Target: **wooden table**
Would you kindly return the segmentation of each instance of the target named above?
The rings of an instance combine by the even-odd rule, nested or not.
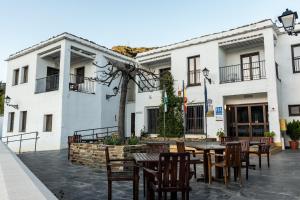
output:
[[[137,163],[141,164],[152,163],[158,163],[159,161],[159,153],[132,153],[133,157],[136,162]],[[195,157],[190,157],[190,161],[192,162],[200,159]]]
[[[208,144],[202,143],[204,144],[192,144],[187,146],[194,148],[198,150],[202,150],[204,152],[203,157],[203,161],[204,177],[204,182],[208,183],[209,182],[208,165],[208,156],[207,154],[212,150],[214,150],[216,154],[223,154],[225,147],[224,145],[216,144],[212,144],[206,143]],[[218,167],[216,167],[215,172],[215,177],[218,178],[222,178],[223,174],[223,169]],[[216,159],[216,162],[219,162],[221,158],[217,156],[215,159]]]

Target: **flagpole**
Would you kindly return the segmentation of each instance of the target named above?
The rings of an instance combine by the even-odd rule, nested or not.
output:
[[[182,82],[183,86],[182,84],[182,89],[183,93],[182,91],[183,99],[183,125],[184,129],[183,134],[184,141],[185,141],[186,127],[186,117],[185,108],[185,104],[184,106],[185,102],[184,103],[185,99],[185,94],[184,79]]]

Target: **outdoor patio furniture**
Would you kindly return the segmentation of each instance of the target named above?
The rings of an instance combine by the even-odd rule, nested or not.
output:
[[[214,151],[216,155],[223,154],[225,147],[226,146],[214,143],[205,143],[203,144],[199,143],[197,144],[192,144],[188,146],[195,148],[196,150],[200,150],[204,152],[203,155],[203,165],[204,177],[196,179],[198,180],[196,181],[204,180],[204,182],[208,183],[209,181],[209,174],[208,167],[209,169],[208,162],[208,153],[213,150]],[[223,172],[222,168],[216,167],[215,172],[215,176],[216,178],[220,178],[223,176]],[[218,157],[215,158],[216,162],[221,162],[222,158]]]
[[[134,200],[138,200],[139,182],[139,168],[135,163],[133,159],[110,159],[108,146],[105,148],[106,160],[107,171],[108,189],[108,200],[112,200],[112,181],[132,181],[133,183],[133,198]],[[120,170],[116,170],[115,172],[115,168],[121,168],[120,167],[124,169]]]
[[[193,158],[197,158],[196,155],[196,151],[192,149],[187,149],[185,148],[185,144],[186,143],[182,142],[177,141],[176,144],[177,148],[177,152],[180,153],[188,153],[192,154]],[[202,164],[203,162],[203,160],[199,158],[197,159],[195,159],[191,160],[191,165],[193,165],[194,171],[193,170],[194,176],[194,178],[197,178],[196,171],[197,173],[196,169],[196,165],[198,164]],[[201,154],[203,154],[202,152]]]
[[[189,192],[190,190],[189,181],[193,174],[190,171],[190,153],[161,153],[159,156],[159,160],[158,169],[156,170],[144,168],[144,174],[146,175],[147,183],[147,199],[150,200],[154,199],[154,193],[157,192],[158,194],[158,199],[161,200],[164,193],[164,199],[168,199],[167,198],[168,193],[171,193],[171,199],[177,199],[177,192],[182,192],[182,200],[189,200]]]
[[[241,143],[237,142],[233,142],[235,143],[227,143],[226,145],[225,154],[218,154],[209,152],[207,153],[208,157],[208,161],[209,179],[209,184],[211,184],[212,180],[212,168],[213,166],[223,168],[225,173],[224,176],[224,181],[226,186],[228,185],[229,171],[231,167],[235,169],[234,170],[235,175],[238,175],[240,183],[240,185],[242,184],[241,173]],[[224,158],[221,160],[216,160],[213,164],[211,156],[214,155],[215,157]]]
[[[240,139],[238,137],[232,136],[227,136],[225,137],[221,137],[220,140],[221,145],[222,144],[226,144],[228,142],[238,141]]]
[[[249,150],[250,144],[249,140],[242,140],[240,141],[241,145],[241,157],[242,167],[246,168],[246,180],[248,180],[248,176],[249,164]],[[244,167],[243,164],[243,163],[245,163]]]
[[[270,147],[271,147],[269,143],[269,138],[265,137],[261,138],[260,137],[260,141],[258,145],[258,149],[257,150],[253,150],[249,151],[250,154],[254,154],[258,156],[259,160],[259,167],[261,170],[261,163],[262,155],[266,155],[267,156],[267,160],[268,168],[270,167]]]

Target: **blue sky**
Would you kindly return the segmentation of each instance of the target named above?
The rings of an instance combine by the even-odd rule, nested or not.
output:
[[[64,32],[69,32],[88,39],[110,48],[115,45],[128,45],[136,47],[145,46],[160,46],[180,41],[205,34],[221,31],[268,18],[274,20],[287,8],[300,12],[300,0],[205,0],[121,0],[37,0],[1,0],[0,5],[0,75],[0,80],[6,81],[6,63],[4,60],[10,54],[22,49],[30,46],[57,34]]]

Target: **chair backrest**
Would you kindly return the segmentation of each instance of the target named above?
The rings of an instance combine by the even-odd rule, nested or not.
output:
[[[260,142],[266,144],[270,144],[270,140],[269,137],[261,137],[260,140]]]
[[[147,143],[147,152],[150,153],[165,153],[169,152],[169,148],[168,144],[164,143]]]
[[[234,167],[240,167],[241,163],[241,143],[228,143],[227,145],[226,143],[225,156],[225,161],[227,166]]]
[[[220,138],[221,142],[221,144],[226,144],[228,142],[238,141],[238,137],[232,136],[225,136],[227,137],[222,137]]]
[[[158,185],[159,189],[164,189],[164,191],[185,190],[189,188],[190,172],[190,154],[188,153],[161,153],[159,157],[158,174],[159,172]]]
[[[270,144],[270,139],[267,137],[262,137],[261,139],[260,137],[260,142],[264,144],[260,144],[259,147],[259,151],[262,153],[269,153],[271,145]]]
[[[185,153],[185,146],[184,142],[178,141],[176,143],[177,148],[177,152],[180,153]]]
[[[241,152],[248,152],[249,150],[250,145],[249,142],[250,144],[249,140],[240,140],[241,146]]]

